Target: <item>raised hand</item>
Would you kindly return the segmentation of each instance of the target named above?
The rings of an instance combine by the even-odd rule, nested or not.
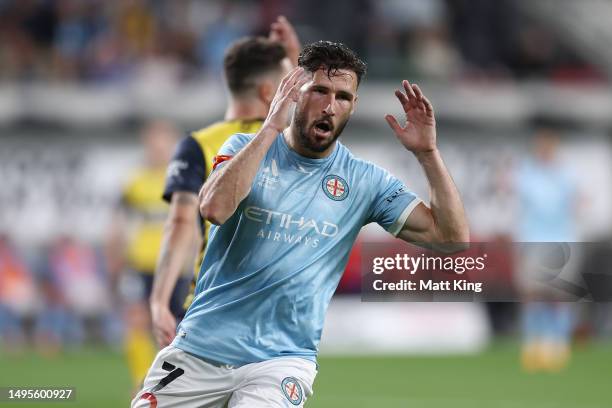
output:
[[[288,20],[283,16],[279,16],[276,21],[272,23],[270,28],[269,39],[273,41],[278,42],[284,47],[288,57],[292,61],[293,66],[297,66],[297,62],[301,48],[298,36],[294,28]]]
[[[402,144],[409,150],[416,154],[434,151],[437,149],[436,142],[436,137],[435,118],[433,108],[428,99],[424,96],[419,87],[404,80],[402,84],[404,91],[396,90],[395,94],[400,102],[405,113],[406,124],[402,127],[393,115],[388,114],[384,117]]]
[[[283,78],[271,103],[267,117],[264,123],[263,127],[270,127],[280,132],[287,126],[289,117],[290,106],[297,101],[300,88],[308,81],[312,79],[312,74],[300,67],[297,67],[292,70]]]

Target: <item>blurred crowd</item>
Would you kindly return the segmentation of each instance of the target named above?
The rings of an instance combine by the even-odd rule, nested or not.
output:
[[[24,253],[14,246],[7,236],[1,235],[0,240],[0,343],[5,351],[16,351],[34,345],[45,354],[55,354],[65,347],[80,346],[85,342],[118,345],[121,340],[122,331],[121,320],[113,303],[111,279],[107,273],[101,253],[92,246],[66,235],[60,236],[45,249]]]
[[[516,2],[505,0],[340,0],[336,1],[310,0],[173,1],[165,0],[2,0],[0,7],[0,80],[26,82],[31,81],[105,83],[120,83],[143,77],[178,82],[209,73],[219,76],[224,49],[233,39],[250,34],[265,34],[270,23],[280,14],[286,15],[296,26],[304,42],[325,39],[346,42],[370,63],[370,76],[381,78],[410,75],[442,80],[471,79],[507,79],[533,77],[553,80],[603,78],[601,74],[564,44],[548,27],[522,14]]]

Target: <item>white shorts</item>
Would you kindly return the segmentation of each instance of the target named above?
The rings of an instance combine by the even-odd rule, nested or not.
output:
[[[158,353],[144,381],[143,388],[132,401],[131,408],[199,407],[204,408],[264,408],[279,407],[286,408],[303,407],[306,399],[312,395],[312,387],[317,371],[315,363],[306,359],[290,357],[282,357],[262,362],[249,364],[236,368],[226,365],[212,364],[172,346],[168,346]]]

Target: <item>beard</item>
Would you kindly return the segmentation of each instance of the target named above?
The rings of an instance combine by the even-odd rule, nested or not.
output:
[[[307,124],[307,120],[304,113],[295,111],[295,123],[298,137],[298,141],[301,146],[306,149],[313,152],[320,153],[328,149],[338,138],[348,122],[348,118],[334,127],[332,136],[328,140],[320,141],[320,142],[316,140],[313,134],[313,129],[315,125],[315,121],[309,125]]]

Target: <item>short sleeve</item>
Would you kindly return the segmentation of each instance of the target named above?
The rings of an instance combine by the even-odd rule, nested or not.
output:
[[[170,202],[173,193],[179,191],[184,191],[198,193],[205,179],[206,171],[205,160],[203,152],[197,141],[192,136],[188,136],[179,142],[173,157],[167,169],[166,180],[163,195],[165,201]]]
[[[375,167],[373,173],[373,185],[376,191],[372,204],[369,222],[376,222],[393,235],[397,237],[408,217],[417,205],[422,202],[413,192],[409,191],[407,187],[398,179],[383,169]]]
[[[213,171],[219,166],[226,161],[230,160],[234,156],[248,144],[254,135],[250,134],[237,133],[228,138],[224,144],[222,145],[217,154],[213,159]]]

